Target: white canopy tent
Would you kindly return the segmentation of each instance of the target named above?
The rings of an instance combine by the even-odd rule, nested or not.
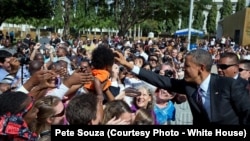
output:
[[[175,34],[176,35],[183,36],[188,35],[188,30],[189,32],[188,28],[184,29],[181,29],[176,31]],[[195,35],[202,36],[204,35],[204,32],[199,30],[193,29],[192,27],[191,31],[191,35]]]

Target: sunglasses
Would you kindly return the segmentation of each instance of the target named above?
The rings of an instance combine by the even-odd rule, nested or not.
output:
[[[233,64],[229,65],[225,64],[217,64],[217,67],[223,70],[224,70],[232,66],[236,65],[238,64]]]
[[[245,71],[249,71],[249,70],[241,68],[239,68],[239,72],[241,72],[245,70]]]
[[[65,113],[65,105],[63,109],[60,113],[59,113],[52,116],[53,117],[62,117]]]

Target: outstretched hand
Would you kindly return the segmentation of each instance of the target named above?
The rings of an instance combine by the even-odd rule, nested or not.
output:
[[[126,59],[123,55],[123,54],[117,51],[114,51],[115,56],[114,59],[120,63],[122,65],[128,68],[128,69],[132,69],[133,68],[133,64],[130,63],[126,61]]]
[[[56,76],[56,73],[54,71],[50,70],[40,70],[38,71],[31,76],[30,80],[32,80],[33,85],[37,85],[44,81],[45,80],[47,80],[51,78]]]
[[[10,64],[11,70],[8,72],[11,74],[16,74],[18,71],[20,67],[20,63],[17,58],[13,57],[11,57],[10,60]]]
[[[82,84],[91,83],[89,82],[93,81],[93,77],[92,73],[88,72],[82,72],[81,70],[77,69],[70,77],[69,76],[67,80],[66,78],[64,85],[65,84],[69,86],[81,84],[84,85]]]

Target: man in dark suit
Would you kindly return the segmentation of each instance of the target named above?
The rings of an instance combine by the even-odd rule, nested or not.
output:
[[[114,58],[122,65],[125,66],[133,72],[138,75],[139,78],[160,88],[166,89],[174,92],[186,94],[188,99],[193,116],[193,125],[215,124],[234,125],[239,125],[250,124],[250,100],[248,92],[243,83],[239,83],[238,80],[232,79],[234,78],[224,77],[210,73],[213,62],[212,57],[206,50],[198,49],[188,52],[185,58],[185,63],[184,68],[185,74],[183,80],[178,80],[159,75],[153,72],[137,67],[132,64],[128,63],[121,53],[115,52],[118,55]],[[202,92],[196,92],[202,88]]]
[[[241,59],[243,60],[240,60],[238,64],[239,64],[239,69],[240,77],[241,77],[249,82],[250,78],[250,60],[245,59]]]
[[[238,63],[239,65],[239,59],[236,53],[230,52],[225,52],[220,55],[220,59],[219,59],[217,64],[218,74],[222,76],[229,77],[236,79],[238,79],[240,77],[239,74],[239,68]]]
[[[217,64],[218,72],[218,74],[222,76],[229,77],[236,79],[243,83],[247,88],[248,82],[248,81],[244,79],[240,76],[239,67],[239,59],[236,53],[232,52],[226,52],[222,54],[221,54]]]

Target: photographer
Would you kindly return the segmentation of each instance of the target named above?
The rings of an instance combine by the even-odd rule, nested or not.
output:
[[[14,76],[15,77],[17,72],[20,67],[20,64],[17,58],[14,57],[13,58],[11,53],[5,50],[0,50],[0,81],[2,81],[7,75],[12,77],[14,80]]]
[[[17,88],[19,87],[29,79],[30,75],[30,74],[28,70],[28,65],[30,61],[28,51],[27,52],[28,48],[28,47],[24,45],[22,45],[18,50],[16,54],[14,54],[14,58],[15,56],[19,62],[21,67],[19,68],[15,78],[15,80],[12,87],[17,87]]]

